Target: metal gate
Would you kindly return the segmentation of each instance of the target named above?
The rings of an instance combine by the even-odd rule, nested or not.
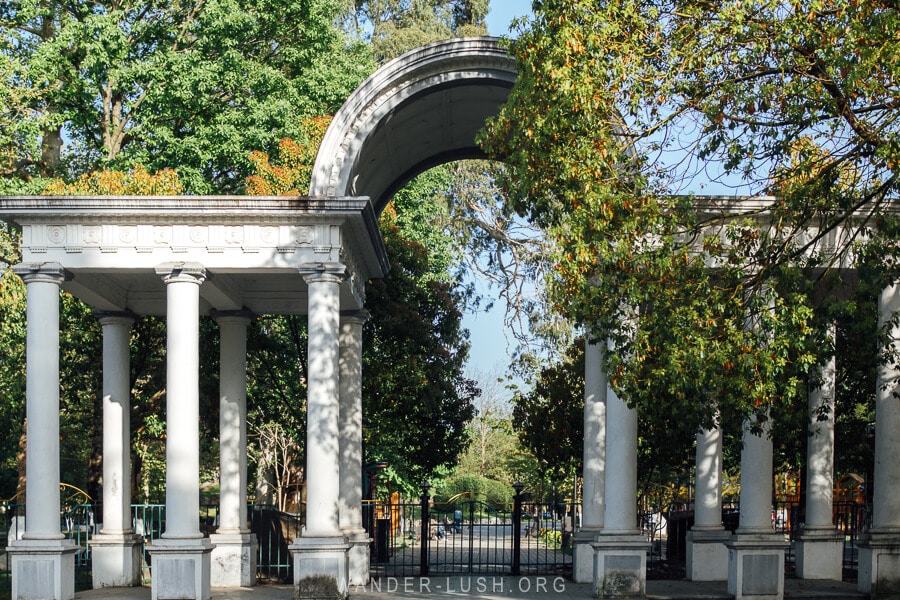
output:
[[[367,503],[365,523],[374,541],[372,556],[372,577],[394,577],[448,575],[554,575],[571,576],[572,565],[571,522],[571,505],[524,504],[519,496],[512,506],[477,500],[469,495],[463,495],[450,501],[431,503],[427,497],[411,503]]]

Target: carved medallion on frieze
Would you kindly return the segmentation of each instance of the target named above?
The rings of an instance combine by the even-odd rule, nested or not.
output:
[[[155,244],[166,245],[170,244],[172,240],[172,228],[165,226],[155,226],[153,232],[153,240]]]
[[[101,241],[101,226],[82,226],[82,238],[84,243],[88,245],[99,245]]]
[[[137,228],[134,226],[120,226],[118,229],[119,237],[120,241],[126,244],[131,244],[135,242],[137,238]]]
[[[47,231],[47,236],[50,243],[59,245],[64,243],[66,240],[66,231],[65,227],[59,226],[50,226]]]
[[[230,226],[225,228],[225,241],[229,244],[236,245],[241,243],[243,239],[243,227],[239,226]]]
[[[262,242],[268,245],[273,245],[277,242],[278,236],[278,228],[271,226],[260,227],[260,238]]]
[[[294,244],[298,246],[311,245],[315,240],[315,227],[311,226],[301,226],[299,227],[295,227],[293,232]]]
[[[206,242],[208,235],[208,228],[204,226],[195,226],[190,229],[190,233],[189,235],[192,242],[196,244],[201,244]]]

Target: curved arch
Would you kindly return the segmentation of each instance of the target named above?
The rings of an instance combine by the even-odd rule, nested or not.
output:
[[[337,113],[327,131],[316,158],[309,192],[310,196],[370,196],[377,213],[381,211],[394,193],[414,176],[429,168],[451,160],[484,157],[483,153],[475,143],[475,137],[487,118],[496,114],[506,99],[517,75],[515,61],[498,43],[498,38],[481,37],[453,39],[434,43],[409,52],[387,63],[360,85]]]

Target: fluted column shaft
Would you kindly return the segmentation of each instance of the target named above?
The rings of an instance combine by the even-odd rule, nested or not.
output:
[[[248,311],[216,312],[214,317],[219,326],[220,333],[220,481],[219,534],[236,534],[249,532],[246,521],[247,501],[247,410],[246,406],[247,376],[247,329],[252,320],[252,315]]]
[[[897,461],[900,456],[900,402],[896,396],[900,374],[895,357],[879,363],[876,391],[876,422],[874,460],[874,479],[872,532],[900,532],[900,471],[897,467]],[[900,350],[900,325],[891,322],[894,314],[900,310],[900,284],[895,283],[883,289],[879,297],[879,328],[889,327],[888,338],[884,352],[896,355]]]
[[[304,276],[308,286],[308,361],[307,442],[307,474],[306,537],[336,537],[341,535],[339,519],[340,480],[339,421],[339,288],[342,277],[325,271]]]
[[[166,284],[167,312],[167,412],[166,435],[166,529],[163,538],[200,538],[199,523],[199,288],[205,279],[205,271],[201,266],[185,265],[158,267],[157,272]]]
[[[586,342],[585,351],[584,433],[583,454],[583,488],[582,527],[586,529],[601,529],[604,524],[604,502],[606,471],[606,457],[607,379],[603,366],[603,347],[599,344]]]
[[[616,467],[605,471],[605,500],[603,524],[603,534],[612,534],[627,535],[639,533],[637,522],[637,502],[636,498],[637,482],[637,411],[629,407],[609,386],[606,395],[606,415],[607,419],[606,440],[606,462]]]
[[[361,509],[362,499],[362,341],[363,326],[368,315],[362,311],[350,313],[342,313],[340,319],[340,518],[340,528],[346,532],[358,532],[363,530]]]
[[[833,529],[833,480],[835,405],[834,401],[835,387],[836,357],[832,354],[825,363],[819,366],[820,385],[809,393],[808,400],[811,421],[807,452],[807,480],[805,529]],[[833,342],[836,328],[832,324],[829,328],[829,335]],[[823,408],[826,418],[822,420],[817,419]]]
[[[131,497],[130,408],[130,330],[135,321],[135,316],[127,313],[99,313],[95,314],[103,330],[103,527],[101,533],[123,535],[132,533],[131,518]]]
[[[712,429],[702,431],[697,434],[695,492],[696,497],[694,507],[695,520],[692,530],[722,530],[722,494],[721,490],[722,468],[722,430],[717,427]]]
[[[26,285],[26,399],[26,518],[24,538],[35,540],[53,540],[62,539],[59,516],[60,498],[59,430],[60,372],[59,299],[60,287],[66,276],[65,270],[57,263],[42,264],[20,264],[12,268]]]

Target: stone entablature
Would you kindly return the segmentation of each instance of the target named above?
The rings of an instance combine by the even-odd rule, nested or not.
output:
[[[62,287],[100,310],[130,310],[138,314],[161,314],[164,289],[153,271],[159,264],[184,262],[201,265],[209,275],[201,293],[208,310],[237,310],[248,307],[257,312],[303,313],[305,288],[301,275],[324,268],[345,273],[341,296],[342,309],[359,309],[363,305],[365,281],[386,274],[388,265],[374,212],[367,198],[251,197],[241,196],[19,196],[0,199],[0,216],[22,230],[22,263],[60,263],[74,276]]]

